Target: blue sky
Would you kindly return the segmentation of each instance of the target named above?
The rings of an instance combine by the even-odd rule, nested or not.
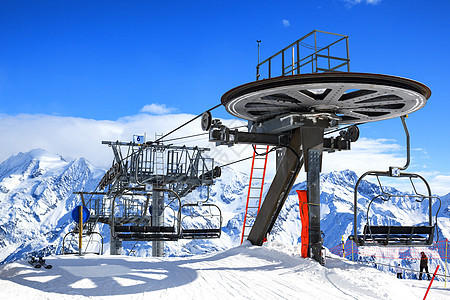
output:
[[[257,39],[261,41],[261,58],[265,58],[314,29],[349,35],[351,71],[387,74],[410,78],[428,85],[432,91],[431,99],[423,109],[411,115],[408,121],[412,137],[413,165],[411,170],[421,171],[450,184],[450,159],[446,153],[450,143],[444,134],[448,126],[446,114],[450,109],[449,75],[450,60],[447,52],[450,47],[450,2],[444,0],[428,1],[381,0],[251,1],[4,1],[0,3],[0,128],[9,135],[0,133],[0,141],[4,148],[0,154],[0,160],[13,153],[32,147],[50,148],[63,153],[71,147],[69,141],[77,130],[55,133],[55,121],[80,127],[79,123],[108,127],[111,137],[128,131],[121,129],[113,130],[107,125],[135,124],[139,130],[153,133],[152,128],[144,129],[143,113],[177,114],[182,121],[218,104],[223,93],[236,86],[254,80],[257,57]],[[389,139],[383,145],[405,145],[400,120],[389,120],[361,126],[362,137],[372,140]],[[43,136],[39,144],[36,131],[33,137],[25,137],[26,142],[16,143],[12,136],[23,136],[28,128],[36,130],[38,122]],[[167,131],[177,126],[177,119],[169,117],[166,127],[156,129]],[[223,108],[212,112],[215,117],[232,119]],[[400,149],[389,147],[393,157],[400,159],[403,154]],[[61,137],[56,148],[54,140],[45,140],[50,135]],[[95,138],[91,137],[88,141],[95,144]]]

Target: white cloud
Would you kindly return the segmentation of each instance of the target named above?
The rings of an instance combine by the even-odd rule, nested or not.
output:
[[[5,146],[0,148],[0,162],[15,154],[37,148],[42,148],[52,153],[59,154],[68,159],[83,157],[89,160],[95,165],[107,168],[111,165],[113,157],[112,151],[106,145],[102,145],[102,141],[132,141],[133,135],[137,134],[141,135],[146,134],[148,140],[154,140],[155,134],[165,134],[196,116],[188,114],[174,114],[154,115],[142,114],[124,117],[115,121],[99,120],[48,115],[36,115],[22,114],[17,116],[0,115],[0,144]],[[168,137],[166,139],[202,133],[200,120],[196,120]],[[208,135],[203,135],[192,139],[171,141],[171,143],[214,148],[214,144],[208,142]],[[221,157],[224,163],[237,159],[243,150],[238,147],[233,151],[227,152],[227,147],[219,147],[216,154]],[[238,126],[245,125],[243,121],[223,121],[230,126]],[[222,148],[225,154],[221,155]]]
[[[343,0],[349,7],[353,7],[351,6],[363,3],[374,5],[375,5],[381,2],[381,0]]]
[[[284,27],[289,27],[290,25],[290,21],[286,19],[284,19],[281,21]]]
[[[174,108],[168,107],[164,104],[160,104],[152,103],[153,104],[148,104],[143,107],[140,111],[140,112],[159,115],[172,113],[174,110]]]
[[[404,154],[400,145],[396,144],[394,140],[360,138],[359,140],[351,145],[352,149],[353,150],[330,153],[325,153],[323,167],[325,172],[348,169],[355,171],[358,175],[362,175],[365,172],[371,170],[388,170],[389,166],[404,166],[405,162]]]
[[[166,133],[196,116],[178,113],[157,115],[142,114],[124,117],[114,121],[85,119],[81,118],[46,115],[31,115],[23,114],[14,116],[0,115],[0,145],[0,162],[12,155],[37,148],[41,148],[69,159],[84,157],[95,165],[106,168],[110,167],[113,157],[111,149],[100,142],[104,140],[115,141],[131,141],[134,134],[146,135],[148,140],[154,140],[155,133],[159,134]],[[353,170],[360,175],[369,170],[388,170],[389,166],[403,166],[406,160],[404,146],[400,146],[393,140],[360,138],[357,142],[352,144],[352,150],[324,154],[323,172],[348,169]],[[208,134],[169,142],[178,145],[207,147],[211,149],[207,154],[221,164],[226,164],[252,155],[252,149],[250,145],[238,145],[233,147],[219,146],[208,142]],[[423,158],[423,151],[417,149],[412,152],[412,161],[416,162],[418,157],[420,165],[412,165],[408,171],[421,173],[429,181],[434,193],[441,195],[449,193],[450,175],[437,172],[431,172],[423,167],[429,158]],[[196,120],[165,139],[169,139],[204,133],[201,129],[200,120]],[[275,175],[275,156],[273,152],[269,157],[269,163],[267,172],[269,181]],[[248,160],[234,164],[233,168],[246,173],[250,172],[251,160]],[[229,127],[245,126],[245,122],[238,120],[222,120]],[[305,173],[303,169],[297,180],[305,180]]]
[[[446,175],[438,174],[435,176],[430,179],[429,179],[431,187],[433,194],[441,195],[442,196],[447,194],[450,193],[450,175]]]

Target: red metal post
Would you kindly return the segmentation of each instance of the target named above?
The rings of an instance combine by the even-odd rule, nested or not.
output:
[[[423,299],[424,300],[426,299],[428,293],[433,282],[437,272],[439,268],[439,266],[438,264],[431,280],[425,295]]]

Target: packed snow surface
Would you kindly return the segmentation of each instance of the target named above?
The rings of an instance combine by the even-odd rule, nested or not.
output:
[[[175,299],[272,299],[422,299],[430,281],[404,280],[396,279],[394,274],[382,272],[374,268],[343,260],[335,256],[328,257],[325,267],[310,259],[304,259],[299,256],[297,247],[273,243],[262,247],[252,246],[247,242],[242,246],[211,254],[186,257],[149,258],[124,256],[81,256],[72,255],[47,257],[47,263],[54,265],[52,269],[35,269],[24,260],[0,266],[0,299],[80,299],[84,298],[107,299],[150,299],[154,298]],[[450,299],[450,290],[444,288],[444,283],[435,281],[426,299]]]

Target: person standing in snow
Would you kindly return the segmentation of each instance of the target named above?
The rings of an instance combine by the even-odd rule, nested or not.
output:
[[[419,280],[423,280],[422,279],[423,270],[425,270],[427,274],[428,278],[429,281],[430,279],[430,275],[428,269],[428,259],[424,252],[421,252],[420,265]]]
[[[403,272],[401,268],[399,263],[397,263],[396,266],[395,271],[396,269],[397,277],[398,279],[402,279],[402,276]]]

